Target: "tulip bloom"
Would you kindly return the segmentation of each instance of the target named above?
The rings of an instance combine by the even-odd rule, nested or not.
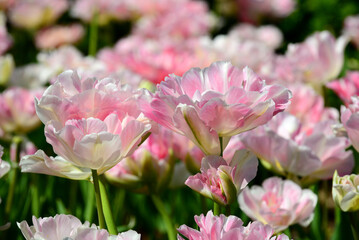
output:
[[[317,197],[311,190],[307,189],[302,190],[297,184],[289,180],[283,180],[277,177],[272,177],[264,181],[262,186],[253,186],[251,189],[247,188],[240,194],[238,199],[241,210],[247,214],[251,219],[260,221],[264,224],[268,224],[275,229],[276,233],[285,229],[290,225],[298,223],[303,226],[308,226],[312,220],[314,215],[314,209],[317,203]]]
[[[289,90],[277,85],[267,85],[249,69],[245,68],[242,75],[240,70],[232,65],[228,62],[216,62],[204,69],[193,68],[185,73],[182,77],[171,75],[158,85],[158,89],[156,93],[149,103],[144,101],[142,108],[146,116],[164,126],[178,133],[186,136],[192,141],[207,155],[219,155],[220,151],[219,137],[229,137],[249,130],[266,123],[275,115],[279,112],[283,111],[289,102],[290,94]]]
[[[205,240],[210,239],[217,240],[221,239],[222,240],[290,240],[286,235],[282,234],[278,236],[273,236],[274,230],[268,225],[264,225],[257,221],[249,223],[248,226],[243,226],[243,221],[239,218],[235,216],[231,216],[227,217],[222,214],[219,216],[214,216],[210,210],[205,217],[202,213],[200,216],[195,216],[194,218],[199,228],[199,231],[191,228],[185,225],[179,226],[178,232],[185,237],[190,240]],[[179,234],[178,236],[178,240],[185,240]]]
[[[26,240],[31,240],[35,239],[42,240],[61,240],[65,239],[88,240],[140,240],[140,234],[132,230],[118,234],[117,236],[110,236],[108,232],[103,229],[99,229],[96,225],[92,224],[91,227],[89,221],[82,224],[80,220],[73,216],[69,215],[59,214],[61,215],[55,215],[55,217],[37,218],[34,215],[32,219],[34,225],[30,227],[26,221],[21,221],[23,222],[17,224]]]
[[[359,127],[358,129],[359,123],[359,97],[352,97],[351,99],[352,103],[348,107],[342,106],[341,107],[341,121],[354,148],[358,151],[359,151]],[[344,173],[338,173],[342,175]]]
[[[51,49],[59,47],[63,45],[76,43],[77,42],[83,37],[84,33],[84,29],[82,25],[78,24],[72,24],[74,25],[64,26],[56,26],[49,28],[44,29],[40,31],[36,34],[35,43],[37,48],[42,49]]]
[[[1,135],[5,135],[11,133],[26,133],[38,127],[41,123],[36,113],[34,102],[34,97],[41,97],[43,91],[42,89],[34,90],[29,90],[18,87],[13,87],[4,91],[0,96],[0,121]]]
[[[290,44],[286,53],[286,57],[294,68],[294,71],[300,72],[302,79],[306,82],[317,86],[325,83],[337,77],[341,70],[344,62],[344,50],[347,43],[347,37],[341,37],[337,40],[327,31],[322,31],[314,34],[306,39],[303,43],[295,44]]]
[[[336,170],[333,177],[332,193],[334,201],[341,209],[341,210],[346,212],[349,211],[355,211],[359,210],[359,175],[354,174],[342,176],[341,178],[338,174]]]
[[[354,159],[351,151],[346,151],[346,148],[350,146],[348,139],[344,137],[336,137],[332,132],[331,126],[337,122],[330,120],[319,122],[308,128],[303,124],[294,116],[285,112],[278,115],[271,121],[267,124],[247,133],[243,134],[241,138],[243,145],[257,155],[262,161],[263,165],[282,175],[287,176],[289,175],[302,177],[303,185],[319,179],[330,179],[337,168],[341,174],[346,174],[351,172],[354,166]]]
[[[344,77],[338,80],[333,81],[328,83],[327,87],[333,90],[340,98],[345,104],[346,106],[352,103],[351,98],[354,97],[359,96],[359,71],[348,71]]]
[[[23,157],[20,163],[23,172],[35,172],[78,179],[82,179],[89,175],[90,170],[94,169],[101,174],[113,167],[123,158],[131,154],[151,127],[139,110],[137,104],[137,93],[125,86],[121,86],[118,80],[108,79],[99,80],[93,79],[80,79],[76,73],[69,71],[60,75],[57,82],[48,88],[40,100],[36,100],[36,107],[38,115],[45,125],[45,134],[47,142],[51,144],[54,150],[59,156],[54,158],[49,158],[40,150],[36,154]]]
[[[354,43],[357,48],[359,48],[359,15],[353,15],[355,16],[350,16],[346,17],[344,23],[344,27],[343,34],[349,37],[352,42]]]
[[[240,150],[235,153],[231,161],[227,161],[221,157],[217,156],[207,156],[202,160],[201,173],[189,177],[185,183],[189,187],[203,195],[222,205],[228,205],[235,201],[238,195],[256,175],[258,163],[257,158],[251,152],[244,150]]]

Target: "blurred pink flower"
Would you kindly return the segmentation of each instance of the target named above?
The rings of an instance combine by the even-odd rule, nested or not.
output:
[[[76,0],[73,5],[71,9],[71,15],[82,20],[86,22],[90,22],[94,18],[95,14],[98,14],[98,23],[101,25],[106,25],[109,21],[114,20],[119,20],[128,19],[135,16],[131,8],[130,1],[126,0]]]
[[[210,15],[208,7],[204,1],[178,1],[165,11],[154,14],[144,16],[138,21],[134,27],[133,34],[142,36],[145,38],[151,38],[160,39],[166,37],[171,37],[177,39],[187,39],[192,37],[196,37],[208,34],[210,29],[215,23],[214,16]]]
[[[300,83],[295,84],[288,84],[288,87],[291,91],[293,95],[291,102],[286,111],[290,113],[299,119],[302,124],[302,131],[306,131],[310,134],[317,123],[323,121],[330,120],[339,121],[339,113],[337,109],[328,107],[325,107],[324,98],[320,95],[314,91],[314,89],[307,85]]]
[[[210,239],[217,240],[290,240],[286,235],[282,234],[278,236],[273,236],[274,232],[272,228],[268,225],[264,225],[257,221],[249,223],[247,227],[243,226],[243,221],[239,218],[232,215],[228,217],[222,214],[219,216],[214,216],[210,210],[205,217],[202,213],[200,216],[195,216],[194,218],[199,228],[199,231],[189,227],[185,225],[183,225],[178,228],[178,232],[185,237],[190,240],[206,240]],[[177,235],[178,240],[185,240],[179,235]]]
[[[146,116],[164,126],[187,137],[200,148],[207,155],[219,155],[220,151],[219,137],[229,137],[252,129],[267,122],[275,115],[279,112],[283,111],[289,102],[290,92],[286,89],[278,85],[267,85],[257,76],[250,69],[246,68],[243,71],[233,66],[228,62],[216,62],[204,69],[193,68],[188,71],[181,77],[175,75],[171,75],[158,85],[158,89],[156,93],[149,102],[143,101],[142,108]]]
[[[10,146],[10,159],[12,162],[21,161],[19,160],[23,157],[27,155],[31,155],[36,153],[37,149],[35,145],[32,142],[25,138],[22,138],[20,144],[16,143],[17,142],[12,142]],[[19,159],[17,159],[17,151],[19,150]],[[19,147],[20,149],[18,149]]]
[[[354,148],[358,151],[359,151],[359,97],[352,97],[352,103],[347,106],[349,107],[341,106],[341,121]],[[343,173],[339,171],[339,175],[349,174],[349,172]]]
[[[41,239],[61,240],[65,239],[88,240],[140,240],[140,234],[132,230],[126,232],[120,233],[116,236],[112,235],[110,236],[108,232],[103,229],[99,229],[96,225],[92,224],[91,227],[89,221],[82,224],[80,220],[73,216],[69,215],[59,214],[61,215],[55,215],[55,217],[37,218],[34,215],[32,219],[34,225],[30,227],[26,221],[21,221],[23,222],[17,224],[26,240]]]
[[[355,15],[353,16],[349,16],[345,18],[344,25],[343,33],[344,35],[349,37],[352,42],[354,43],[357,48],[359,48],[359,15]]]
[[[214,58],[201,45],[200,41],[191,39],[184,41],[175,41],[169,38],[165,38],[158,40],[148,39],[138,36],[130,36],[119,41],[116,45],[114,51],[116,56],[117,54],[123,65],[132,71],[140,75],[144,78],[156,84],[161,82],[169,74],[173,73],[179,75],[181,75],[189,69],[193,67],[203,67],[208,65]]]
[[[120,81],[108,78],[100,80],[93,78],[80,79],[76,72],[68,71],[60,75],[55,83],[47,89],[41,99],[36,101],[36,108],[38,116],[45,125],[45,133],[46,139],[53,147],[54,151],[59,157],[49,158],[40,150],[36,154],[23,157],[20,163],[23,172],[36,172],[59,176],[66,172],[77,172],[80,168],[81,178],[85,177],[90,169],[95,169],[101,174],[113,167],[123,158],[129,155],[136,149],[142,138],[147,132],[151,126],[141,113],[138,106],[137,99],[140,92],[135,92],[127,86],[121,85]]]
[[[247,214],[251,219],[259,221],[264,224],[268,224],[275,229],[276,233],[285,229],[289,226],[298,223],[303,226],[308,226],[312,220],[314,215],[314,209],[317,203],[317,197],[311,190],[307,189],[302,190],[300,186],[289,180],[283,180],[277,177],[272,177],[265,180],[261,186],[253,186],[251,189],[247,188],[240,194],[238,199],[241,210]]]
[[[11,7],[9,13],[10,22],[18,27],[29,29],[35,29],[43,26],[47,26],[53,23],[67,10],[68,6],[68,0],[50,0],[46,1],[40,0],[20,0],[15,2],[14,6]]]
[[[260,20],[264,17],[270,17],[281,18],[285,17],[289,15],[293,12],[295,8],[296,2],[295,0],[237,0],[239,11],[239,18],[243,21],[253,23],[260,23]]]
[[[216,36],[213,40],[207,40],[206,44],[209,50],[217,59],[229,61],[234,65],[240,68],[249,67],[255,71],[260,71],[262,67],[266,65],[274,56],[274,50],[267,45],[262,42],[255,40],[250,40],[242,39],[235,34],[231,34],[225,35],[220,35]],[[224,48],[227,51],[223,51]]]
[[[359,71],[348,71],[344,77],[338,80],[333,81],[328,83],[326,86],[334,91],[347,106],[351,103],[351,97],[354,97],[359,96]]]
[[[40,30],[36,35],[35,40],[36,47],[42,49],[49,49],[56,48],[62,45],[72,44],[77,42],[83,37],[84,33],[84,29],[82,25],[78,24],[72,24],[74,25],[64,26],[53,26],[53,27]]]
[[[264,44],[269,47],[269,48],[274,49],[278,48],[281,44],[283,39],[283,35],[281,31],[276,26],[272,25],[264,25],[257,27],[253,25],[243,23],[236,26],[230,31],[228,35],[235,37],[240,40],[249,40],[257,42]]]
[[[289,45],[286,53],[286,57],[290,63],[294,66],[294,70],[300,73],[302,80],[315,86],[323,84],[337,77],[343,67],[344,57],[344,52],[347,42],[347,38],[342,36],[336,40],[329,31],[321,31],[323,32],[318,32],[308,37],[303,43],[293,44]]]
[[[231,161],[229,161],[219,156],[207,156],[202,160],[201,169],[201,173],[189,177],[185,183],[188,186],[206,197],[211,199],[221,205],[229,205],[235,201],[238,195],[256,175],[258,163],[257,158],[251,152],[244,150],[240,150],[235,153]]]
[[[346,174],[352,171],[354,164],[354,159],[351,151],[346,151],[346,148],[350,146],[348,139],[344,137],[336,137],[332,132],[331,126],[337,122],[330,120],[319,122],[310,129],[306,128],[296,117],[285,112],[278,115],[265,125],[242,135],[241,139],[244,146],[255,153],[265,166],[280,174],[287,176],[295,176],[304,177],[301,180],[304,185],[319,179],[330,179],[336,169],[342,174]]]
[[[0,122],[1,134],[3,137],[7,134],[14,133],[26,133],[38,127],[41,123],[36,113],[34,102],[35,97],[42,97],[43,89],[32,90],[28,90],[23,88],[16,87],[12,87],[4,91],[0,96]]]

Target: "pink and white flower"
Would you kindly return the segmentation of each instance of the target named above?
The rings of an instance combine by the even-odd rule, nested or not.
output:
[[[67,10],[68,6],[68,2],[65,0],[51,0],[47,1],[37,0],[21,0],[15,2],[14,6],[11,7],[9,13],[10,22],[15,25],[22,28],[31,29],[35,29],[43,26],[47,26],[53,23]]]
[[[357,48],[359,48],[359,15],[355,15],[353,16],[349,16],[345,18],[344,25],[343,33],[344,35],[349,37],[352,42],[354,43]]]
[[[251,219],[259,221],[264,224],[268,224],[275,229],[276,233],[285,229],[290,225],[298,223],[303,226],[308,226],[312,220],[314,215],[314,209],[317,203],[317,197],[311,190],[307,189],[302,190],[300,186],[289,180],[283,180],[277,177],[271,177],[273,178],[266,179],[261,186],[253,186],[251,189],[247,188],[240,194],[238,199],[241,210],[247,214]]]
[[[205,216],[202,214],[199,216],[195,216],[194,218],[200,230],[196,230],[185,225],[183,225],[178,228],[178,232],[185,237],[190,240],[205,240],[210,239],[233,240],[290,240],[286,235],[282,234],[278,236],[273,236],[274,230],[268,225],[264,225],[260,222],[257,221],[249,223],[247,226],[243,226],[243,221],[239,218],[232,215],[228,217],[222,214],[219,216],[214,216],[211,210]],[[177,239],[180,240],[185,240],[178,234]]]
[[[351,99],[353,97],[359,96],[359,71],[348,71],[344,77],[338,80],[333,81],[328,83],[326,86],[334,91],[346,105],[348,105],[352,102]]]
[[[44,89],[28,90],[23,88],[17,87],[12,87],[4,91],[0,96],[0,121],[1,135],[3,136],[10,133],[26,133],[38,127],[41,123],[36,113],[34,102],[35,97],[41,97]]]
[[[325,83],[337,77],[342,69],[344,61],[344,52],[347,42],[347,38],[343,36],[336,40],[327,30],[322,32],[318,32],[308,37],[303,43],[295,44],[290,44],[286,53],[286,57],[294,67],[294,71],[300,72],[303,81],[317,86]]]
[[[352,97],[352,104],[349,104],[349,107],[341,106],[341,121],[354,148],[358,151],[359,151],[359,127],[358,129],[359,123],[359,97]],[[340,175],[348,174],[350,173],[343,173],[339,172]]]
[[[209,33],[210,28],[214,25],[215,21],[214,16],[210,15],[208,7],[204,1],[175,1],[172,6],[165,11],[158,12],[150,15],[146,15],[139,19],[139,20],[134,27],[134,34],[149,38],[161,39],[166,37],[170,37],[176,39],[186,39],[206,35]]]
[[[350,146],[348,139],[344,137],[336,137],[332,132],[332,125],[338,123],[332,120],[323,121],[315,124],[310,128],[305,126],[294,116],[285,112],[278,115],[265,125],[258,128],[241,136],[241,140],[245,147],[255,153],[265,166],[282,175],[287,176],[287,175],[303,177],[303,184],[311,182],[320,179],[330,179],[336,169],[342,174],[347,174],[351,172],[354,166],[354,159],[351,151],[346,151],[346,148]]]
[[[33,155],[23,157],[20,163],[23,172],[36,172],[59,176],[64,175],[68,178],[74,172],[80,176],[75,179],[85,179],[90,169],[94,169],[101,174],[113,167],[123,158],[131,154],[136,149],[142,138],[149,130],[151,126],[141,113],[137,102],[138,94],[126,86],[121,85],[120,81],[108,78],[100,80],[89,78],[80,79],[76,72],[68,71],[60,75],[55,83],[47,89],[41,99],[36,101],[36,108],[38,116],[45,125],[45,134],[47,142],[52,145],[55,153],[60,156],[53,158],[49,158],[41,150]]]
[[[189,177],[185,183],[189,187],[203,195],[222,205],[228,205],[235,201],[238,195],[256,175],[257,171],[258,161],[254,154],[245,150],[241,150],[236,152],[231,160],[229,161],[219,156],[207,156],[202,160],[201,169],[201,173]]]
[[[132,230],[126,232],[120,233],[116,236],[114,235],[110,235],[107,231],[103,229],[99,229],[96,225],[92,224],[91,227],[89,221],[82,224],[80,220],[73,216],[61,214],[54,217],[36,218],[34,215],[32,219],[33,223],[33,226],[29,226],[27,222],[23,221],[17,224],[26,240],[31,240],[35,239],[42,240],[48,239],[55,240],[71,239],[82,240],[140,240],[140,234]]]
[[[35,41],[36,47],[42,49],[51,49],[59,47],[63,45],[72,44],[76,43],[83,37],[84,33],[84,29],[82,25],[78,24],[72,24],[74,25],[64,26],[55,26],[50,28],[46,28],[41,30],[36,34]]]
[[[242,72],[228,62],[216,62],[204,69],[194,68],[188,71],[181,77],[175,75],[171,75],[165,79],[165,81],[158,85],[158,90],[149,103],[143,100],[142,108],[146,116],[164,126],[187,137],[192,141],[207,155],[219,155],[220,151],[219,137],[229,137],[252,129],[267,122],[275,115],[279,112],[283,111],[289,102],[290,92],[282,86],[276,85],[266,85],[264,81],[254,74],[250,69],[246,68]]]

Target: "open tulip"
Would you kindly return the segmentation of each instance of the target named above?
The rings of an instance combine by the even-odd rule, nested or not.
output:
[[[48,158],[41,150],[34,155],[29,155],[22,158],[20,165],[23,172],[35,172],[53,175],[64,175],[71,178],[72,173],[80,172],[81,180],[92,169],[101,174],[113,167],[123,158],[131,154],[151,127],[147,120],[143,117],[136,103],[136,94],[130,89],[120,84],[119,80],[109,79],[98,80],[94,79],[80,79],[76,73],[69,71],[59,76],[58,81],[48,88],[40,100],[36,100],[36,110],[40,118],[45,124],[45,133],[47,142],[53,146],[54,151],[60,157]]]
[[[244,146],[256,154],[265,166],[282,175],[289,177],[302,177],[302,183],[305,184],[321,179],[330,179],[336,168],[342,174],[346,174],[351,172],[354,166],[354,158],[351,151],[346,151],[346,148],[351,145],[346,137],[337,137],[332,132],[331,126],[337,122],[330,120],[319,122],[308,128],[301,123],[297,117],[285,112],[278,115],[271,121],[267,124],[242,135],[241,139]]]
[[[183,236],[190,240],[204,240],[211,239],[215,240],[219,239],[224,240],[290,240],[286,235],[282,234],[278,236],[273,236],[274,230],[268,225],[264,225],[260,222],[256,221],[254,222],[250,222],[247,226],[243,226],[243,221],[239,218],[232,215],[228,217],[222,214],[219,216],[214,216],[211,210],[205,216],[202,214],[199,216],[195,216],[194,218],[200,230],[196,230],[185,225],[179,227],[178,231],[182,236],[178,235],[178,240],[184,240]]]
[[[348,106],[349,107],[341,106],[341,121],[354,148],[358,151],[359,151],[359,103],[359,97],[352,97],[351,99],[352,103]],[[341,175],[347,173],[338,173],[341,174]]]
[[[246,150],[240,150],[235,153],[231,161],[227,161],[221,157],[217,156],[207,156],[202,160],[201,173],[189,177],[185,183],[189,187],[203,195],[222,205],[228,205],[235,201],[238,195],[255,176],[257,171],[258,161],[254,154]]]
[[[180,134],[184,135],[194,142],[206,155],[219,155],[221,150],[219,142],[219,137],[229,137],[252,129],[267,122],[275,115],[279,112],[283,111],[289,102],[290,94],[289,90],[283,87],[276,85],[266,85],[264,81],[254,74],[249,68],[245,68],[242,73],[239,69],[233,66],[228,62],[216,62],[204,69],[193,68],[185,73],[182,77],[171,75],[158,85],[158,90],[150,102],[146,102],[141,106],[146,116],[164,126]]]
[[[140,240],[140,234],[132,230],[118,234],[117,236],[111,235],[104,229],[99,229],[96,225],[92,224],[91,227],[89,221],[82,224],[80,220],[73,216],[69,215],[59,214],[61,215],[55,215],[55,217],[37,218],[34,215],[32,219],[34,225],[30,227],[26,221],[22,221],[21,223],[17,223],[22,233],[26,240],[61,240],[65,239],[84,240]]]
[[[277,233],[285,229],[290,225],[298,223],[307,227],[312,220],[314,215],[314,211],[317,201],[317,197],[311,190],[307,189],[302,190],[297,184],[289,180],[283,180],[277,177],[272,177],[264,181],[262,186],[253,186],[251,189],[247,188],[240,194],[238,199],[241,210],[245,212],[248,216],[254,220],[257,220],[265,224],[268,224],[274,228]]]

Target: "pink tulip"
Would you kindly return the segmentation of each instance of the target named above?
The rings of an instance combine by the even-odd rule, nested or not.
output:
[[[72,44],[77,42],[83,37],[84,33],[84,29],[82,25],[78,24],[72,24],[74,25],[64,26],[56,26],[49,28],[43,29],[37,33],[35,40],[36,47],[42,49],[49,49],[56,48],[63,45]]]
[[[223,59],[230,62],[234,65],[240,68],[249,67],[255,71],[260,71],[263,66],[274,57],[274,49],[273,49],[263,42],[258,40],[244,39],[239,35],[234,32],[231,32],[227,35],[220,35],[216,36],[213,40],[208,40],[208,46],[211,52],[213,52],[217,59]],[[228,49],[224,52],[223,49]]]
[[[134,92],[128,87],[121,85],[120,81],[108,78],[100,80],[92,78],[80,79],[76,72],[68,71],[60,75],[55,83],[47,89],[41,99],[36,101],[37,114],[45,125],[45,134],[47,142],[51,144],[58,157],[52,158],[47,157],[41,150],[35,154],[23,157],[20,163],[23,172],[34,172],[66,177],[80,179],[86,178],[90,169],[94,169],[101,174],[113,167],[123,158],[129,156],[136,149],[142,138],[152,126],[147,121],[142,115],[137,104],[138,93]]]
[[[283,87],[276,85],[267,85],[249,69],[245,68],[242,73],[239,69],[233,66],[228,62],[215,62],[209,67],[204,69],[194,68],[188,71],[181,77],[175,75],[171,75],[165,79],[165,81],[158,85],[158,90],[150,102],[143,101],[142,108],[146,116],[164,126],[187,137],[200,148],[207,155],[219,155],[220,151],[219,137],[229,137],[252,129],[267,122],[275,115],[279,112],[283,111],[289,102],[290,92]]]
[[[343,67],[344,57],[344,50],[347,43],[347,37],[341,37],[336,40],[327,30],[322,32],[318,32],[308,37],[303,43],[295,44],[290,44],[286,53],[286,57],[294,67],[294,71],[299,72],[303,80],[308,83],[312,84],[316,86],[323,84],[337,77]]]
[[[218,156],[207,156],[202,160],[201,173],[189,177],[185,183],[188,186],[194,190],[220,204],[224,205],[228,205],[235,201],[238,195],[256,175],[258,163],[257,158],[251,152],[244,150],[240,150],[235,153],[232,160],[228,161]]]
[[[351,97],[355,96],[359,96],[359,71],[348,71],[344,77],[338,80],[333,81],[328,83],[327,87],[333,90],[340,98],[345,104],[345,105],[349,105],[351,102]]]
[[[0,16],[0,55],[4,54],[9,48],[12,44],[13,41],[11,37],[7,31],[6,26],[6,18],[5,16],[1,11]],[[1,6],[1,2],[0,4]]]
[[[262,43],[269,47],[269,48],[274,49],[278,48],[281,44],[282,43],[283,35],[279,29],[273,25],[265,25],[258,27],[254,27],[256,26],[244,23],[243,23],[234,27],[229,33],[229,35],[238,37],[237,38],[237,39],[244,40],[249,40]]]
[[[149,193],[157,193],[167,188],[170,181],[173,175],[173,170],[176,158],[177,157],[174,149],[176,142],[176,138],[175,133],[163,128],[160,128],[156,131],[152,132],[145,142],[130,156],[120,162],[106,173],[106,177],[112,182],[128,188],[132,190]]]
[[[156,84],[161,82],[169,74],[173,73],[179,75],[181,75],[191,68],[197,66],[202,67],[207,66],[215,57],[203,47],[198,39],[191,39],[184,41],[175,41],[171,38],[167,37],[159,40],[153,39],[149,39],[139,36],[130,36],[119,41],[116,45],[114,50],[124,66],[143,77],[143,78]]]
[[[17,224],[26,240],[41,239],[61,240],[65,239],[88,240],[140,240],[140,234],[132,230],[118,234],[117,236],[111,235],[104,229],[100,229],[92,223],[91,227],[89,221],[82,224],[80,220],[73,216],[69,215],[59,214],[61,215],[55,215],[55,217],[37,218],[34,215],[32,219],[34,225],[30,227],[26,221],[21,221],[23,222]]]
[[[1,135],[5,135],[11,133],[26,133],[34,129],[39,126],[41,122],[36,114],[34,102],[34,98],[42,96],[43,90],[41,89],[33,90],[29,90],[18,87],[12,87],[4,91],[0,96],[0,121]]]
[[[89,22],[95,18],[93,17],[97,14],[98,19],[97,20],[100,25],[106,25],[109,21],[114,20],[118,20],[129,19],[133,14],[130,7],[130,1],[126,1],[122,0],[121,1],[115,0],[76,0],[73,5],[71,11],[71,15],[74,17],[79,18],[85,22]]]
[[[337,109],[333,108],[325,107],[324,102],[324,98],[313,90],[310,86],[299,83],[296,84],[288,84],[288,87],[291,91],[293,95],[291,102],[286,111],[290,113],[298,118],[302,124],[302,130],[306,130],[310,133],[314,127],[318,122],[330,120],[339,121],[339,113]]]
[[[272,177],[264,181],[262,186],[253,186],[251,189],[247,188],[240,194],[238,199],[241,210],[247,214],[251,219],[259,221],[264,224],[268,224],[275,229],[276,233],[285,229],[290,225],[298,223],[303,226],[308,226],[312,220],[314,215],[314,209],[317,203],[317,197],[311,190],[307,189],[302,190],[297,184],[289,180],[283,180],[277,177]]]
[[[209,14],[208,7],[205,2],[199,1],[178,1],[165,11],[159,12],[155,14],[144,16],[138,21],[134,27],[134,34],[149,38],[161,39],[162,38],[169,37],[177,39],[187,39],[193,37],[203,36],[208,34],[210,29],[215,23],[213,16]]]
[[[252,151],[262,160],[265,166],[280,174],[287,176],[287,175],[303,177],[303,184],[311,182],[320,179],[330,179],[336,169],[342,174],[346,174],[352,171],[354,164],[353,156],[351,151],[345,151],[349,144],[348,140],[344,137],[336,137],[332,132],[331,126],[337,122],[330,120],[317,123],[311,129],[307,128],[294,116],[287,113],[281,113],[266,125],[260,127],[241,136],[241,140],[245,147]]]
[[[239,18],[243,21],[253,23],[259,23],[262,17],[270,17],[281,18],[285,17],[289,15],[294,11],[296,3],[294,0],[266,0],[262,1],[256,0],[237,0],[239,11]]]
[[[357,48],[359,48],[359,15],[355,15],[353,16],[349,16],[345,18],[344,25],[343,34],[349,37],[352,42],[354,43]]]
[[[359,151],[359,127],[358,129],[359,123],[359,97],[352,97],[351,101],[353,103],[348,106],[349,107],[341,106],[341,121],[354,148],[358,151]],[[339,175],[342,175],[349,174],[349,172],[345,173],[342,173],[338,171]]]
[[[286,235],[282,234],[278,236],[273,236],[274,232],[272,228],[268,225],[264,225],[257,221],[249,223],[247,227],[243,226],[243,221],[239,218],[232,215],[228,217],[221,214],[220,216],[214,216],[210,210],[205,217],[202,213],[200,216],[195,216],[194,218],[199,228],[199,231],[191,228],[185,225],[179,226],[178,232],[185,237],[190,240],[209,240],[207,239],[216,240],[290,240]],[[179,240],[185,240],[179,234],[177,238]]]
[[[29,29],[35,29],[44,26],[48,26],[54,22],[67,10],[68,6],[68,2],[65,0],[48,0],[50,1],[34,0],[31,1],[27,0],[19,0],[21,1],[16,1],[13,7],[11,7],[9,14],[10,22],[19,27]]]

